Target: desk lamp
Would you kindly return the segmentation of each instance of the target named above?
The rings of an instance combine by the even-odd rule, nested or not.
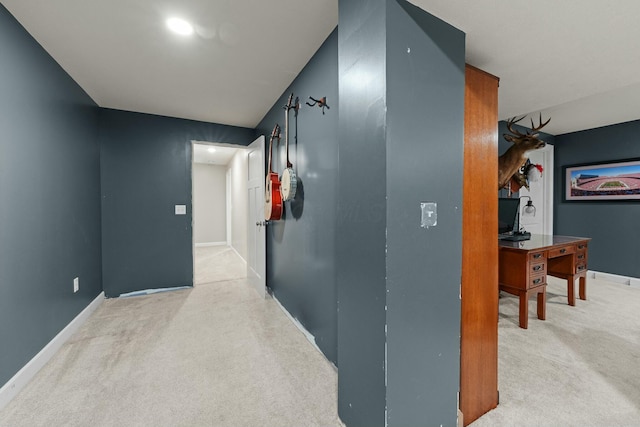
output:
[[[505,239],[506,240],[518,241],[525,240],[529,240],[531,237],[531,233],[526,231],[520,231],[520,214],[519,210],[516,219],[516,229],[510,237]],[[527,203],[524,207],[522,211],[522,216],[535,216],[536,209],[532,202],[531,197],[527,196],[520,196],[519,199],[525,198],[529,199]]]
[[[527,196],[521,196],[520,199],[525,198],[525,197],[529,199],[526,204],[522,211],[523,216],[535,217],[536,211],[536,209],[532,202],[531,197]]]

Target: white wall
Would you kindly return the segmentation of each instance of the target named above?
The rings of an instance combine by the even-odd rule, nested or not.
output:
[[[241,257],[247,260],[247,223],[248,219],[247,192],[247,178],[248,174],[247,163],[247,151],[241,148],[230,161],[229,165],[231,180],[231,195],[230,199],[232,216],[231,221],[231,229],[232,240],[231,244]]]
[[[194,244],[226,242],[226,167],[199,163],[193,163],[193,205],[194,227]]]

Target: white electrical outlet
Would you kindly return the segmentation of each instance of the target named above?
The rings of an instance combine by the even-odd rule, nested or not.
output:
[[[79,279],[77,276],[73,281],[73,292],[75,293],[79,291]]]

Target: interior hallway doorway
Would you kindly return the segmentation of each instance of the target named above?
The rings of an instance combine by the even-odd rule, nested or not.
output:
[[[193,141],[192,170],[193,252],[194,278],[193,282],[195,286],[208,283],[246,278],[246,238],[247,209],[246,204],[246,150],[241,147],[230,145]]]

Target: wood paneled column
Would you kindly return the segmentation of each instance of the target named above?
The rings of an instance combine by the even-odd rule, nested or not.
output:
[[[498,254],[497,225],[498,124],[498,78],[474,67],[466,65],[465,79],[464,161],[463,186],[463,229],[461,303],[460,409],[463,414],[465,426],[498,405],[498,341]]]

